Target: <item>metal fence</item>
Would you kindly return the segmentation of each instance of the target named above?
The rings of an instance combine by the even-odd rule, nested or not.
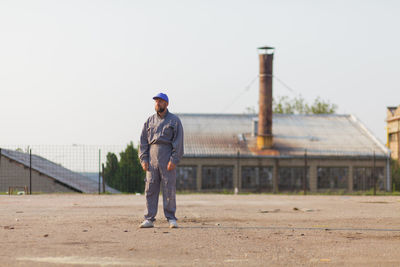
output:
[[[105,192],[118,193],[122,191],[108,186],[103,178],[103,171],[102,167],[106,164],[108,153],[112,153],[119,157],[121,152],[127,147],[114,145],[104,146],[74,144],[72,145],[38,145],[0,146],[0,193],[6,193],[17,192],[24,188],[30,193],[78,192],[87,193],[101,193]]]
[[[143,193],[145,174],[141,169],[137,156],[137,150],[132,143],[129,151],[127,145],[92,145],[75,144],[71,145],[38,145],[0,146],[0,193],[49,193],[70,192],[93,193]],[[308,191],[312,189],[309,183],[314,183],[314,189],[334,191],[345,190],[361,191],[376,190],[384,191],[388,166],[376,166],[376,159],[372,156],[355,162],[352,166],[331,166],[322,160],[318,164],[308,162],[306,158],[301,159],[301,165],[290,165],[252,164],[252,160],[236,158],[215,157],[211,161],[199,158],[189,164],[183,159],[177,170],[177,191],[212,191],[216,192],[229,191],[235,192],[235,188],[248,192],[281,192]],[[310,176],[311,168],[312,163],[314,172]],[[126,161],[120,158],[126,156]],[[263,159],[253,159],[258,162]],[[310,180],[312,175],[314,180]]]
[[[392,186],[390,164],[390,159],[385,155],[376,156],[375,151],[371,149],[368,153],[350,154],[321,155],[314,153],[308,154],[308,150],[303,150],[303,156],[299,152],[295,155],[285,154],[281,150],[279,155],[243,155],[239,153],[222,155],[198,156],[187,155],[182,161],[178,168],[177,189],[187,191],[223,192],[227,191],[236,192],[306,192],[345,192],[386,191],[391,191]]]

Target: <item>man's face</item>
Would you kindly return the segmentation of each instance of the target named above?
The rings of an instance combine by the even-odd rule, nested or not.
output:
[[[169,103],[164,100],[159,98],[156,98],[155,101],[155,111],[158,113],[163,113],[167,107]]]

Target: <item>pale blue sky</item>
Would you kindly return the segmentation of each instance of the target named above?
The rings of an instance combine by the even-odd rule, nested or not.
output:
[[[258,95],[258,81],[245,91],[245,87],[258,73],[257,46],[268,45],[276,47],[274,66],[274,74],[310,102],[318,96],[339,106],[338,113],[355,114],[380,139],[385,142],[385,128],[386,106],[400,105],[399,91],[400,63],[400,38],[398,33],[400,24],[400,1],[394,1],[189,1],[15,1],[0,0],[0,123],[0,144],[125,144],[132,140],[137,143],[142,125],[153,110],[152,96],[162,90],[170,96],[170,111],[177,113],[243,113],[247,107],[257,107]],[[274,81],[274,95],[295,95],[282,85]]]

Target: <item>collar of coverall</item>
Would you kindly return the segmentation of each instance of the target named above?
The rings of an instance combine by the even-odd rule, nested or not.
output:
[[[165,116],[160,116],[160,115],[157,111],[157,116],[162,119],[163,119],[167,116],[169,112],[167,108],[166,111],[164,115]]]

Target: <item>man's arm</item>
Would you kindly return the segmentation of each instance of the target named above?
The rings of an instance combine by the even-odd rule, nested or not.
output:
[[[177,164],[178,164],[184,153],[184,136],[183,127],[178,117],[177,122],[177,124],[174,130],[174,136],[172,142],[172,151],[169,164],[168,165],[168,170],[170,170],[174,169]]]
[[[143,127],[140,139],[139,154],[140,163],[141,163],[143,170],[147,171],[148,170],[149,162],[149,152],[148,133],[147,131],[148,127],[148,122],[146,122]]]

